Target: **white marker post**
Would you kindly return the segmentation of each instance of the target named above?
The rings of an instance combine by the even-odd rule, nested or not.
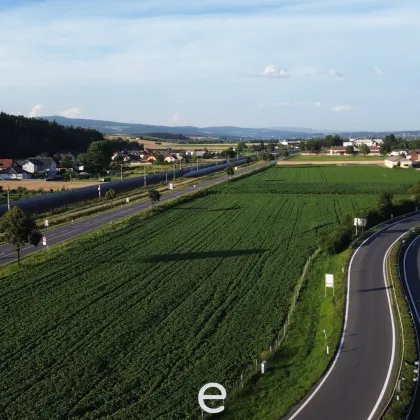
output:
[[[333,297],[334,295],[334,278],[333,274],[326,274],[325,277],[325,299],[327,296],[327,289],[328,287],[333,288]]]
[[[46,249],[47,245],[47,239],[44,235],[42,239],[43,245]]]
[[[128,196],[126,199],[126,203],[129,203],[130,200]]]
[[[49,222],[47,218],[45,221],[45,227],[48,228],[49,226]]]

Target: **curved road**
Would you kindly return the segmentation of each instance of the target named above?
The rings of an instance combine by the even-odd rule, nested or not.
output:
[[[390,301],[390,292],[384,276],[384,263],[386,254],[391,247],[402,235],[420,222],[420,214],[386,227],[369,237],[354,253],[349,266],[347,282],[347,300],[345,322],[342,338],[338,352],[329,370],[305,400],[291,411],[287,417],[290,420],[369,420],[378,419],[388,400],[397,366],[398,357],[396,345],[396,324],[391,314]],[[417,292],[420,300],[420,284],[417,284]],[[418,252],[418,247],[413,252]]]
[[[47,239],[47,245],[49,246],[78,236],[109,224],[120,219],[136,213],[151,206],[150,201],[146,200],[137,203],[128,205],[80,220],[55,228],[47,230],[44,234]],[[194,191],[202,187],[207,187],[221,182],[226,181],[227,177],[224,173],[215,178],[203,181],[197,180],[195,189],[193,185],[183,187],[179,187],[171,191],[162,194],[160,202],[164,202],[169,200]],[[12,246],[8,244],[2,244],[0,247],[0,266],[15,260],[16,254]],[[238,169],[234,174],[241,175],[252,171],[258,168],[271,165],[274,162],[263,162],[252,166]],[[23,257],[34,252],[44,249],[42,242],[38,246],[28,245],[21,250],[21,256]]]

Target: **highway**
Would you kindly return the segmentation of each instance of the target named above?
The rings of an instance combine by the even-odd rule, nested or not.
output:
[[[390,291],[384,275],[386,255],[394,243],[405,233],[420,222],[420,214],[388,226],[369,237],[358,247],[353,255],[348,268],[346,308],[344,327],[339,349],[329,369],[306,398],[287,415],[287,420],[373,420],[379,418],[389,399],[389,393],[393,385],[394,375],[398,368],[397,325],[391,313],[390,298]],[[420,308],[419,255],[419,241],[417,241],[409,257],[417,261],[417,265],[407,277],[415,280],[417,303]]]
[[[129,204],[123,207],[96,215],[65,225],[52,229],[47,230],[44,235],[47,239],[47,247],[58,243],[81,235],[107,225],[122,218],[132,215],[144,209],[151,207],[151,202],[147,200],[133,204]],[[161,203],[195,191],[201,188],[210,186],[228,180],[224,170],[220,175],[212,179],[202,181],[198,179],[195,185],[191,185],[183,187],[179,187],[173,190],[163,193],[160,200]],[[11,245],[3,243],[0,247],[0,265],[6,264],[16,259],[16,253]],[[239,169],[235,171],[235,176],[241,175],[252,171],[258,168],[271,165],[275,162],[262,162],[262,163]],[[30,244],[21,249],[21,258],[37,251],[44,250],[42,242],[36,247]]]

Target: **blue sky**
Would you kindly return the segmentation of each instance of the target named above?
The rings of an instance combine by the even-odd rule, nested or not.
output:
[[[0,111],[33,116],[52,115],[165,125],[235,125],[251,127],[271,127],[294,126],[340,130],[420,130],[420,49],[420,2],[416,0],[155,0],[0,0]]]

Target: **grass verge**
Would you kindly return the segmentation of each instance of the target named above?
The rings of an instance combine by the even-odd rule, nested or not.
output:
[[[304,398],[327,369],[333,358],[341,336],[345,303],[345,276],[341,269],[347,264],[351,253],[350,249],[338,255],[321,254],[314,260],[307,273],[286,338],[269,363],[267,374],[261,375],[255,375],[241,392],[226,401],[225,410],[219,418],[224,419],[277,419],[283,416],[300,400]],[[335,297],[329,289],[326,299],[324,285],[326,272],[334,274],[335,284]],[[325,354],[327,343],[330,348],[330,355]],[[322,331],[327,331],[327,339]]]
[[[401,370],[394,381],[404,378],[400,383],[400,391],[390,395],[390,401],[382,419],[387,420],[404,419],[410,411],[413,399],[416,392],[417,383],[412,380],[413,374],[415,367],[414,363],[418,358],[417,337],[410,307],[406,295],[404,287],[403,268],[403,257],[406,250],[409,245],[420,233],[420,227],[417,227],[401,238],[393,247],[389,255],[387,262],[387,272],[393,288],[393,300],[392,304],[398,330],[399,348],[403,350],[400,353],[400,362]],[[419,401],[414,406],[413,413],[419,413]],[[419,418],[415,414],[413,418]]]

